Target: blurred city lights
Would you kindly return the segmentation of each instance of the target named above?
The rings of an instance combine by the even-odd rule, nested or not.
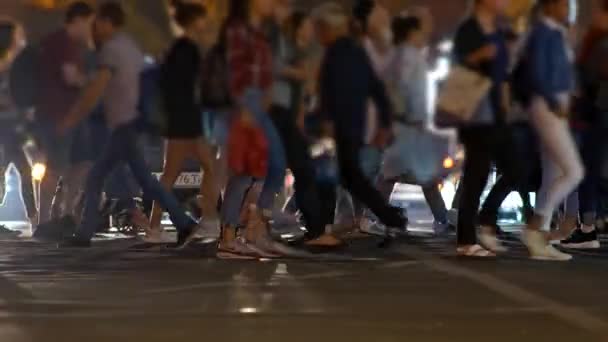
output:
[[[46,172],[46,165],[42,163],[35,163],[32,167],[31,175],[34,180],[39,182],[43,180]]]

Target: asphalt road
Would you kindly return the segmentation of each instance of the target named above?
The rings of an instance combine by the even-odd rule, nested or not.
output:
[[[512,253],[495,261],[473,261],[454,258],[451,239],[436,240],[416,238],[396,243],[388,250],[378,250],[374,239],[356,240],[340,255],[326,255],[304,260],[252,261],[223,261],[212,258],[214,246],[198,246],[178,254],[160,248],[143,251],[128,249],[134,242],[127,240],[97,242],[90,250],[59,250],[51,244],[20,240],[0,240],[0,341],[118,342],[123,341],[261,341],[346,341],[350,342],[417,341],[475,342],[506,341],[608,341],[608,249],[591,252],[579,252],[572,263],[544,263],[527,260],[521,245],[511,242]]]

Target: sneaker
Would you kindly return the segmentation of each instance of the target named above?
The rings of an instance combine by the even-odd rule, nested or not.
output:
[[[433,228],[433,234],[438,237],[447,236],[453,233],[456,231],[455,226],[452,225],[446,222],[441,222],[435,221],[434,220],[432,230]]]
[[[87,239],[83,239],[76,236],[72,236],[65,239],[62,242],[58,243],[58,248],[90,248],[91,246],[91,241]]]
[[[387,227],[381,223],[375,220],[372,220],[368,218],[363,218],[360,223],[359,228],[360,231],[366,234],[376,236],[381,236],[383,237],[387,235]]]
[[[480,232],[478,235],[478,240],[479,238],[480,245],[492,252],[497,254],[504,253],[508,252],[508,248],[505,247],[497,237],[497,236],[488,232],[494,228],[488,227],[481,227]]]
[[[522,239],[529,251],[531,259],[547,261],[568,261],[572,259],[572,255],[564,253],[556,249],[547,242],[547,241],[543,232],[531,230],[525,230],[522,235]]]
[[[586,233],[581,229],[576,229],[568,239],[561,241],[560,245],[565,248],[572,249],[598,249],[601,247],[596,228],[592,232]]]
[[[204,220],[204,219],[199,222],[197,233],[196,231],[195,237],[196,239],[207,240],[219,240],[221,233],[221,226],[219,220]]]

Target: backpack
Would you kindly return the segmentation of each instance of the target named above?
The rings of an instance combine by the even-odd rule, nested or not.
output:
[[[224,47],[220,44],[216,44],[206,53],[201,64],[200,95],[201,103],[204,109],[219,110],[231,107],[232,103],[229,86],[229,73],[227,60]]]
[[[39,81],[40,49],[34,45],[27,45],[17,56],[12,64],[9,76],[9,90],[14,104],[20,109],[29,109],[36,106],[40,91],[39,86]]]

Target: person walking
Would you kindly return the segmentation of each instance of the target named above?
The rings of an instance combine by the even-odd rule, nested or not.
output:
[[[395,111],[395,141],[384,154],[382,171],[377,181],[378,187],[388,201],[393,191],[396,181],[411,172],[416,166],[412,157],[408,157],[412,148],[421,149],[434,160],[443,159],[445,154],[438,151],[436,142],[441,143],[439,137],[435,137],[425,128],[430,116],[428,110],[428,67],[424,50],[428,34],[420,18],[413,16],[398,16],[392,21],[393,41],[395,48],[393,60],[388,70],[387,82],[389,91]],[[435,219],[434,227],[435,233],[443,233],[447,228],[447,209],[437,185],[436,179],[431,179],[421,184],[425,198]],[[412,137],[431,137],[419,141],[417,146],[412,146]],[[436,169],[443,166],[437,163]],[[447,152],[447,140],[444,144]]]
[[[281,25],[274,44],[275,82],[273,86],[273,104],[270,111],[274,122],[280,134],[285,150],[289,168],[294,176],[295,180],[295,198],[307,228],[305,245],[332,247],[338,246],[342,243],[326,229],[333,222],[326,222],[327,217],[323,215],[324,207],[333,207],[332,203],[326,203],[328,198],[324,193],[333,191],[317,181],[310,153],[310,143],[301,124],[306,111],[304,100],[308,85],[313,82],[314,58],[312,54],[312,45],[314,41],[314,29],[312,19],[308,13],[297,11],[289,16]]]
[[[608,102],[606,102],[608,73],[608,0],[598,2],[591,27],[584,36],[581,48],[577,59],[576,66],[579,76],[581,90],[578,95],[576,108],[577,112],[570,122],[587,172],[583,181],[576,192],[572,193],[567,201],[567,211],[571,214],[566,217],[554,239],[562,239],[561,246],[567,248],[582,249],[596,249],[601,247],[596,227],[599,199],[599,192],[601,176],[601,169],[605,158],[602,152],[607,148],[608,141],[605,137],[608,129]],[[577,229],[578,218],[583,225]]]
[[[361,164],[361,151],[365,144],[366,120],[368,99],[372,98],[378,110],[376,134],[372,143],[379,148],[384,148],[391,138],[392,114],[390,103],[383,83],[378,77],[372,66],[367,53],[349,33],[349,17],[341,5],[334,3],[320,5],[314,12],[319,41],[326,49],[320,72],[320,111],[325,121],[325,130],[332,133],[336,143],[338,164],[340,172],[340,180],[344,188],[371,210],[383,224],[390,228],[405,229],[407,221],[402,215],[401,210],[391,207],[362,171]]]
[[[100,43],[99,61],[98,70],[66,117],[61,122],[58,129],[59,134],[66,132],[77,124],[90,113],[101,98],[104,108],[104,115],[112,133],[103,152],[92,168],[87,179],[85,191],[85,200],[83,217],[74,236],[68,238],[60,245],[66,247],[89,247],[94,234],[100,223],[99,202],[104,183],[114,168],[123,163],[127,164],[144,193],[156,200],[169,211],[172,220],[178,230],[177,247],[182,249],[192,241],[197,223],[182,210],[177,199],[164,189],[154,177],[145,162],[142,152],[138,146],[137,140],[139,135],[136,129],[140,74],[144,64],[144,57],[137,45],[123,30],[126,20],[125,12],[118,2],[110,1],[104,3],[99,7],[94,25],[96,37]]]
[[[539,2],[540,13],[529,34],[525,49],[526,77],[529,88],[525,90],[529,96],[528,106],[531,122],[539,138],[543,173],[542,184],[537,197],[535,213],[524,232],[524,241],[534,259],[565,261],[570,260],[573,256],[560,252],[551,246],[542,230],[548,230],[553,214],[569,193],[573,191],[583,179],[585,171],[568,123],[568,118],[571,108],[571,99],[574,83],[574,56],[570,46],[567,25],[570,12],[569,0],[543,0]]]
[[[202,215],[201,228],[207,232],[219,232],[219,220],[217,212],[217,203],[219,195],[219,188],[215,178],[213,161],[214,157],[213,148],[203,137],[202,107],[198,99],[200,65],[202,58],[197,44],[206,28],[206,9],[202,4],[176,3],[175,19],[184,33],[173,44],[161,68],[160,84],[166,117],[166,122],[164,158],[164,167],[160,180],[167,191],[171,190],[180,173],[183,164],[190,158],[196,159],[200,163],[203,173],[200,192],[202,196],[201,201]],[[159,203],[155,202],[152,209],[150,229],[147,233],[147,241],[162,241],[160,224],[162,212]]]
[[[478,240],[477,227],[481,196],[486,186],[493,162],[505,165],[517,165],[518,156],[511,147],[511,133],[506,124],[507,103],[505,96],[509,65],[509,56],[504,31],[498,26],[498,19],[505,9],[505,2],[493,0],[474,0],[472,14],[459,26],[454,41],[454,58],[456,63],[491,80],[492,85],[487,95],[483,98],[472,119],[459,127],[459,137],[464,146],[466,159],[464,165],[460,199],[458,205],[457,244],[457,255],[467,257],[492,257],[505,250],[496,237],[495,222],[490,230],[482,230]],[[521,179],[518,168],[512,167],[510,172],[504,172],[505,184],[512,184],[511,189]],[[492,190],[484,205],[500,206],[495,203],[499,191]]]
[[[262,131],[268,146],[268,161],[265,180],[256,205],[248,207],[248,217],[244,233],[237,240],[237,228],[241,225],[240,215],[245,196],[253,181],[251,175],[235,174],[230,177],[225,192],[221,215],[222,219],[222,236],[219,246],[219,257],[240,257],[244,254],[253,254],[257,256],[276,256],[279,245],[270,240],[268,231],[276,196],[283,186],[286,169],[285,153],[280,136],[268,113],[271,101],[271,90],[273,82],[273,65],[271,48],[263,30],[263,23],[272,17],[274,8],[274,0],[231,0],[230,5],[230,12],[220,35],[221,43],[225,46],[229,73],[229,89],[238,114],[244,122],[252,123]]]
[[[79,1],[74,3],[67,9],[64,26],[60,29],[43,38],[39,46],[39,87],[40,91],[37,97],[35,114],[37,127],[37,133],[41,141],[41,147],[47,159],[47,170],[40,189],[40,223],[46,223],[50,218],[51,205],[58,180],[62,177],[66,183],[66,190],[72,185],[71,180],[76,178],[77,169],[73,168],[70,159],[73,136],[79,127],[74,127],[59,134],[57,128],[65,118],[70,108],[75,102],[79,93],[87,82],[86,65],[85,55],[91,40],[91,28],[94,17],[94,9],[85,2]],[[62,212],[70,210],[65,203],[62,203]]]

